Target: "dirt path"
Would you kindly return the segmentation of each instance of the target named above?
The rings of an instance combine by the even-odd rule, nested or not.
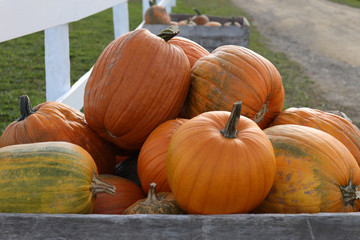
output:
[[[249,15],[249,21],[269,40],[271,45],[277,50],[285,53],[293,60],[303,66],[309,76],[314,80],[319,93],[329,102],[328,107],[342,111],[347,114],[354,124],[360,127],[360,9],[348,7],[325,0],[275,0],[271,1],[265,0],[231,0]]]

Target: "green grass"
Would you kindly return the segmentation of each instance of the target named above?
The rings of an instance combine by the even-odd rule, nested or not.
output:
[[[330,0],[330,1],[346,5],[353,7],[360,8],[360,0]]]
[[[43,32],[38,32],[30,35],[1,43],[0,45],[0,135],[8,124],[19,117],[19,96],[25,94],[29,96],[34,106],[46,100],[45,93],[44,48],[44,36]],[[70,46],[71,78],[72,84],[91,68],[102,51],[113,39],[112,10],[110,9],[69,25],[70,35]],[[316,102],[314,96],[312,88],[312,82],[306,75],[302,69],[296,63],[289,61],[285,54],[272,51],[267,44],[267,40],[259,34],[259,32],[252,26],[250,32],[250,41],[249,48],[260,54],[270,60],[277,68],[282,76],[286,95],[285,107],[296,106],[316,106]],[[177,6],[172,11],[176,13],[181,13],[194,14],[193,8],[197,8],[204,14],[227,17],[240,15],[247,16],[242,11],[234,6],[230,0],[177,0]],[[141,0],[129,0],[130,31],[141,23],[142,15]]]

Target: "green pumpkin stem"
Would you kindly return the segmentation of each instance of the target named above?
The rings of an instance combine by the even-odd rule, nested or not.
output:
[[[93,177],[91,182],[90,189],[91,193],[93,198],[96,198],[96,194],[99,193],[105,193],[113,195],[115,194],[116,187],[113,185],[105,182],[101,180],[97,177],[96,171],[93,172]]]
[[[200,16],[202,15],[200,11],[198,9],[194,8],[193,9],[199,17]]]
[[[360,199],[360,192],[358,189],[359,187],[354,185],[352,181],[352,170],[351,172],[351,176],[349,182],[347,186],[339,186],[341,191],[345,207],[346,206],[349,204],[355,209],[355,200],[356,200]]]
[[[225,138],[237,138],[237,136],[236,136],[238,131],[236,128],[240,119],[242,105],[242,101],[238,101],[233,104],[233,108],[230,116],[225,127],[225,128],[220,131]]]
[[[179,26],[175,25],[172,25],[170,26],[166,29],[160,32],[157,36],[162,38],[163,39],[167,42],[174,37],[179,33]]]
[[[149,3],[150,7],[157,5],[156,4],[156,0],[150,0]]]
[[[34,113],[35,111],[32,107],[29,97],[27,95],[24,95],[20,96],[20,116],[17,121],[21,121],[25,119],[30,115]]]
[[[149,206],[155,203],[159,202],[161,201],[157,198],[156,193],[156,183],[153,182],[149,184],[149,188],[148,195],[145,201],[140,204],[142,204],[148,206]]]

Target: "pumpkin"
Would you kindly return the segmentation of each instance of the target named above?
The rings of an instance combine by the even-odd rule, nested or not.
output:
[[[171,24],[171,20],[170,15],[169,15],[164,7],[159,5],[156,5],[156,1],[155,0],[153,1],[149,1],[149,3],[150,7],[146,9],[144,16],[144,20],[145,24]]]
[[[220,27],[223,25],[219,22],[215,21],[210,21],[206,23],[205,22],[204,26],[209,26],[213,27],[216,26]]]
[[[244,116],[240,117],[241,107],[241,102],[235,102],[233,112],[223,111],[216,111],[206,112],[183,123],[176,131],[170,141],[166,157],[166,169],[169,185],[179,206],[187,213],[198,214],[225,214],[250,212],[264,200],[272,185],[276,169],[274,151],[268,138],[254,121]]]
[[[198,9],[195,8],[193,9],[196,13],[196,15],[191,18],[191,21],[195,22],[198,25],[204,25],[208,22],[210,21],[208,17],[208,16],[202,14]]]
[[[189,19],[184,19],[178,22],[178,25],[181,26],[194,26],[198,25],[193,21],[192,22],[191,18],[187,18]]]
[[[113,185],[116,187],[116,193],[112,196],[108,194],[102,193],[97,194],[94,204],[94,207],[92,213],[95,214],[121,214],[131,205],[137,201],[145,197],[143,192],[141,188],[134,183],[127,179],[111,174],[100,174],[99,179],[103,181]]]
[[[331,212],[348,212],[359,211],[360,203],[360,192],[358,188],[360,187],[360,169],[356,161],[348,149],[339,141],[326,132],[311,127],[289,124],[270,127],[264,130],[273,145],[276,158],[276,177],[272,188],[267,197],[255,211],[262,213],[308,213]]]
[[[76,144],[88,151],[95,161],[99,173],[112,173],[115,168],[115,150],[113,145],[103,139],[90,128],[84,117],[84,114],[76,109],[59,102],[44,102],[32,108],[30,100],[26,94],[20,97],[20,117],[8,125],[0,138],[0,147],[17,144],[21,144],[50,141],[64,141]]]
[[[147,198],[139,200],[130,206],[125,210],[123,214],[129,215],[130,214],[184,214],[183,210],[179,207],[174,199],[167,199],[166,197],[162,197],[161,199],[158,198],[156,192],[156,183],[151,183],[149,187],[149,191],[147,197]]]
[[[280,114],[276,116],[271,124],[271,126],[281,125],[286,124],[294,124],[306,126],[315,128],[323,131],[331,135],[344,144],[350,151],[353,155],[355,159],[360,166],[360,131],[355,125],[345,118],[338,115],[316,109],[308,108],[304,107],[298,108],[293,107],[284,110]]]
[[[147,193],[149,189],[149,184],[153,182],[157,182],[157,188],[159,192],[172,192],[168,184],[167,179],[165,165],[166,155],[171,137],[173,136],[178,127],[188,120],[186,119],[172,119],[174,120],[169,120],[163,123],[153,130],[144,143],[140,151],[138,159],[137,170],[143,191]]]
[[[153,129],[163,122],[178,117],[186,98],[190,82],[190,63],[184,51],[178,46],[167,42],[178,33],[178,26],[173,25],[158,35],[153,34],[147,29],[141,28],[125,34],[116,39],[106,47],[96,62],[85,88],[84,99],[84,111],[86,119],[91,128],[101,136],[124,150],[131,151],[140,150],[141,146]]]
[[[241,24],[237,21],[236,20],[234,16],[232,16],[231,20],[227,22],[224,23],[224,26],[228,27],[229,26],[241,26]]]
[[[181,117],[190,119],[204,112],[211,111],[231,111],[232,104],[242,98],[243,106],[242,115],[254,120],[262,129],[266,128],[276,115],[282,111],[285,96],[281,76],[273,64],[265,58],[258,54],[244,47],[232,45],[223,45],[214,50],[210,55],[200,58],[194,65],[191,71],[191,84]]]
[[[0,148],[0,212],[15,213],[91,213],[94,199],[98,193],[105,192],[110,194],[114,194],[115,190],[114,186],[98,179],[96,166],[94,161],[89,153],[79,146],[68,142],[39,142],[41,143],[18,144]]]
[[[191,67],[195,64],[196,61],[202,57],[206,56],[210,54],[206,49],[199,44],[187,38],[182,37],[178,36],[174,37],[168,41],[170,43],[178,46],[181,47],[187,56]]]

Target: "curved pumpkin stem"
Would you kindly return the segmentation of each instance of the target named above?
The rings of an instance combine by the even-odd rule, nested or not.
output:
[[[242,101],[238,101],[233,104],[233,108],[230,116],[225,127],[225,128],[220,131],[225,138],[237,138],[236,133],[237,135],[238,130],[236,128],[240,119],[242,105]]]
[[[98,178],[96,173],[94,170],[92,181],[91,180],[90,190],[93,198],[96,198],[96,194],[99,193],[105,193],[113,195],[115,194],[116,187],[114,185],[107,183],[103,181]]]
[[[150,7],[157,5],[156,4],[156,0],[150,0],[149,3]]]
[[[193,9],[199,17],[200,16],[202,15],[200,11],[198,9],[194,8]]]
[[[23,95],[21,96],[20,97],[20,116],[18,120],[16,121],[21,121],[25,119],[30,115],[34,113],[35,111],[32,107],[29,97],[27,95]]]
[[[170,26],[166,29],[160,32],[157,36],[162,38],[167,42],[174,37],[179,33],[179,26],[176,25],[172,25]]]

